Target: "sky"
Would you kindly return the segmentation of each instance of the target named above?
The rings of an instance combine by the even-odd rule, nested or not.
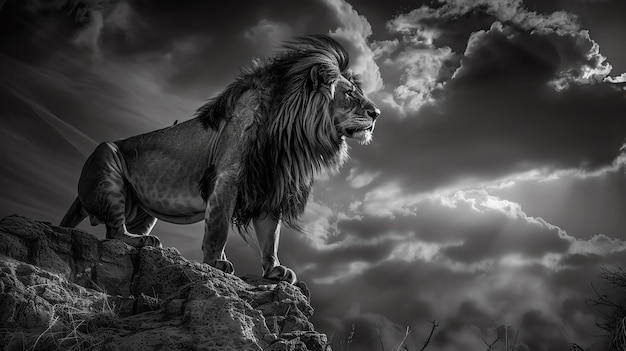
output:
[[[101,141],[117,140],[189,119],[200,105],[223,89],[254,59],[276,53],[282,41],[304,34],[327,33],[344,45],[350,54],[351,68],[362,77],[364,90],[382,111],[370,146],[349,142],[351,158],[338,174],[318,178],[303,220],[304,234],[284,229],[279,253],[282,263],[292,268],[311,290],[316,328],[330,335],[337,350],[354,329],[350,350],[395,350],[408,326],[411,331],[407,341],[410,350],[422,345],[434,320],[440,324],[427,350],[484,350],[484,341],[519,333],[515,350],[567,350],[571,342],[602,351],[594,312],[584,301],[594,296],[592,285],[604,289],[597,275],[601,268],[626,263],[626,50],[624,46],[626,3],[622,0],[389,0],[225,1],[55,0],[0,0],[0,164],[0,217],[14,213],[57,224],[75,197],[78,178],[85,159]],[[154,231],[166,246],[175,246],[188,259],[201,261],[202,224],[180,226],[159,222]],[[235,234],[230,236],[226,251],[238,274],[259,274],[261,257]],[[104,238],[104,227],[79,227]],[[504,350],[502,340],[493,347]]]

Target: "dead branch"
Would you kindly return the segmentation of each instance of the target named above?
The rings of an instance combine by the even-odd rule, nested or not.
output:
[[[519,333],[519,329],[517,329],[516,332],[515,336],[513,340],[513,342],[511,346],[510,351],[514,351],[515,349],[515,348],[517,341]],[[505,350],[508,351],[510,350]]]
[[[624,326],[626,318],[626,270],[618,266],[612,270],[603,267],[599,275],[603,280],[611,285],[613,289],[620,291],[615,297],[605,293],[600,293],[591,282],[591,286],[596,296],[595,298],[591,298],[586,301],[587,305],[598,313],[600,317],[596,321],[596,326],[605,332],[606,339],[609,351],[626,349],[626,327]]]
[[[424,351],[429,344],[434,333],[434,332],[439,325],[434,319],[432,322],[431,320],[432,326],[428,337],[424,343],[420,351]]]
[[[411,331],[410,330],[408,326],[407,325],[403,338],[397,348],[396,351],[400,351],[400,350],[402,346],[406,341]]]
[[[494,345],[500,340],[500,336],[497,336],[497,337],[493,342],[489,343],[482,337],[481,337],[483,341],[487,347],[487,351],[493,351],[493,345]]]

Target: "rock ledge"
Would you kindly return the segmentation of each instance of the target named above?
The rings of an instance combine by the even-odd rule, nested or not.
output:
[[[71,349],[114,350],[218,350],[329,351],[326,335],[316,332],[309,320],[313,313],[304,285],[294,286],[250,276],[241,278],[225,274],[206,265],[188,261],[174,248],[163,249],[148,247],[138,250],[116,240],[99,241],[95,236],[79,230],[60,227],[14,215],[0,220],[0,344],[5,345],[4,350],[67,350]]]

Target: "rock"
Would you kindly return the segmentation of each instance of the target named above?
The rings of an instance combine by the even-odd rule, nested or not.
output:
[[[98,250],[100,254],[97,263],[91,269],[93,282],[106,291],[109,295],[120,295],[126,297],[131,295],[131,290],[132,278],[134,271],[134,266],[133,262],[137,255],[136,249],[118,240],[111,240],[103,242],[100,246]]]
[[[224,273],[206,265],[188,261],[175,249],[147,247],[138,250],[116,240],[101,241],[89,234],[76,229],[62,228],[17,216],[10,216],[0,220],[0,331],[0,342],[8,351],[25,349],[42,350],[87,349],[102,350],[293,350],[330,350],[325,334],[316,333],[309,319],[313,314],[306,285],[295,286],[248,275],[242,279]]]
[[[29,264],[6,257],[0,257],[0,331],[0,344],[5,345],[4,350],[21,350],[27,347],[34,350],[45,350],[50,349],[50,345],[61,330],[63,337],[68,336],[71,332],[63,333],[63,328],[67,331],[82,326],[86,328],[99,324],[104,320],[113,316],[112,309],[107,308],[108,304],[107,295],[69,282],[57,274],[51,273]]]

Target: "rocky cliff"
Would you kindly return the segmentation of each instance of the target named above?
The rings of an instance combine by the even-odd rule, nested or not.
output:
[[[142,350],[328,350],[326,335],[315,332],[309,320],[313,312],[308,300],[308,292],[303,284],[294,286],[254,277],[239,278],[185,259],[173,248],[162,249],[149,247],[138,250],[116,240],[101,241],[92,235],[76,229],[63,228],[17,216],[10,216],[0,220],[0,344],[7,350]]]

